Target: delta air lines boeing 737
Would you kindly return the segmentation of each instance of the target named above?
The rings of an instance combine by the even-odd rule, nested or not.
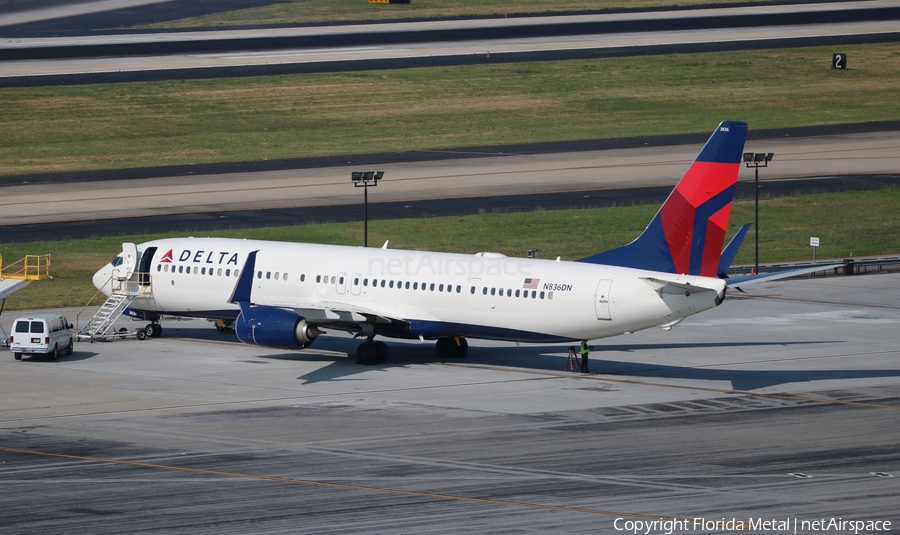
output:
[[[721,122],[645,231],[631,244],[575,261],[514,258],[495,253],[463,254],[217,238],[181,238],[156,240],[137,245],[124,243],[123,252],[94,275],[93,284],[108,295],[124,282],[143,289],[129,308],[151,322],[146,331],[153,337],[161,334],[160,314],[233,320],[237,337],[244,343],[284,349],[305,349],[327,329],[343,330],[365,337],[357,350],[357,360],[365,365],[386,360],[389,347],[378,338],[434,340],[440,358],[465,357],[468,338],[526,342],[566,342],[604,338],[657,326],[669,328],[691,315],[720,305],[725,297],[726,281],[718,277],[731,263],[747,226],[722,250],[747,131],[746,122]]]

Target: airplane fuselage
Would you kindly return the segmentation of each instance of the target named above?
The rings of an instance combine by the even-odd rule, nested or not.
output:
[[[491,253],[463,254],[217,238],[174,238],[139,244],[137,261],[151,276],[145,281],[151,292],[131,303],[132,308],[154,313],[213,318],[237,318],[240,308],[229,301],[250,251],[257,251],[252,284],[252,303],[294,310],[311,324],[362,333],[362,325],[384,337],[433,339],[450,336],[530,342],[554,342],[596,339],[673,323],[720,303],[725,282],[715,278],[670,274],[595,264],[507,257]],[[109,263],[94,276],[94,283],[108,293],[113,266]],[[377,317],[400,318],[402,322],[378,322]],[[662,278],[679,286],[663,288]],[[693,286],[698,291],[682,291]]]

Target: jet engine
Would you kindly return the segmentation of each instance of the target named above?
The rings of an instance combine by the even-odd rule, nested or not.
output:
[[[235,322],[235,332],[240,341],[247,344],[284,349],[302,349],[308,347],[318,335],[323,333],[316,327],[309,324],[305,318],[290,310],[272,307],[256,306],[249,308],[248,317],[242,312]]]

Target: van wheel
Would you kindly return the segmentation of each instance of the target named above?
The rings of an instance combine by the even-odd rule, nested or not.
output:
[[[20,353],[14,353],[14,359],[17,360],[21,360],[22,358],[22,354]]]
[[[58,345],[56,345],[53,350],[50,354],[50,359],[54,361],[58,359],[59,353]]]
[[[70,341],[66,350],[65,354],[69,356],[73,355],[74,349],[74,343],[72,339],[70,339]]]

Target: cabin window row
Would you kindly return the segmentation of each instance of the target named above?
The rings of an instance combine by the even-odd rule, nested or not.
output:
[[[239,277],[239,269],[205,267],[165,264],[157,264],[157,271],[160,272],[185,274],[206,275],[212,276]]]
[[[362,285],[366,287],[373,287],[405,289],[454,293],[461,293],[461,285],[455,286],[451,284],[402,281],[363,278]],[[164,264],[157,264],[157,271],[177,273],[239,277],[239,269],[205,267]],[[495,295],[520,298],[545,299],[553,300],[553,292],[548,292],[533,290],[516,290],[492,287],[482,287],[482,295]],[[288,280],[288,273],[265,271],[257,271],[257,279],[278,280],[284,281]],[[316,275],[316,283],[345,284],[345,276]],[[470,294],[476,294],[476,286],[470,286]],[[353,285],[358,286],[360,282],[359,278],[354,278]],[[305,274],[300,274],[300,282],[305,282]]]
[[[553,300],[553,292],[549,292],[533,290],[522,290],[518,289],[514,290],[507,288],[493,288],[483,287],[482,290],[483,295],[488,295],[489,292],[491,296],[497,295],[501,296],[521,298],[544,299]],[[471,286],[470,293],[475,294],[476,290],[476,286]]]
[[[461,285],[456,285],[455,287],[451,284],[402,281],[397,281],[386,279],[372,279],[364,278],[362,282],[364,287],[369,287],[371,281],[371,287],[392,288],[412,290],[430,291],[434,291],[450,293],[462,293]],[[359,279],[354,279],[354,285],[359,285]]]
[[[288,273],[274,272],[268,271],[264,272],[259,270],[257,273],[257,279],[261,279],[264,277],[268,280],[272,279],[277,280],[288,281]],[[300,282],[305,282],[305,274],[300,274]]]
[[[462,288],[460,284],[455,286],[451,284],[418,282],[419,281],[400,281],[372,278],[374,279],[354,277],[352,283],[354,287],[361,285],[365,287],[415,290],[428,291],[434,291],[452,293],[462,293]],[[317,275],[316,280],[317,283],[345,285],[345,276],[339,276]]]

